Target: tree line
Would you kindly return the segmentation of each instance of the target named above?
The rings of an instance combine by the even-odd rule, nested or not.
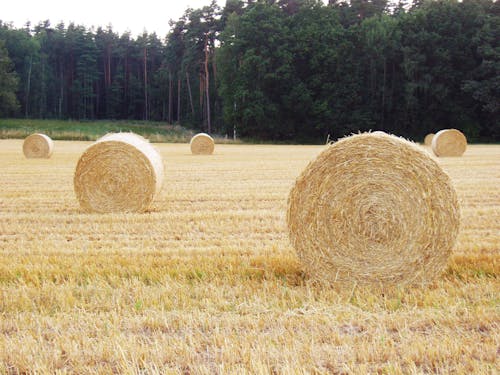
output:
[[[74,24],[52,26],[49,21],[17,28],[0,20],[0,116],[70,119],[133,119],[174,122],[211,133],[227,134],[265,140],[316,141],[360,131],[382,130],[417,139],[430,132],[451,127],[464,131],[470,139],[500,140],[499,114],[500,94],[499,3],[491,0],[444,0],[389,3],[385,0],[320,1],[316,0],[228,0],[222,9],[214,1],[199,9],[187,9],[180,19],[170,21],[171,31],[163,38],[153,33],[133,37],[128,33],[118,34],[110,27],[96,29]]]

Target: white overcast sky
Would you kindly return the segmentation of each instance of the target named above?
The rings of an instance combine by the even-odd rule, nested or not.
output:
[[[188,7],[196,9],[210,4],[210,0],[138,0],[134,1],[118,0],[5,0],[1,6],[0,19],[5,23],[12,22],[15,28],[21,28],[28,20],[33,25],[48,19],[53,27],[62,21],[67,25],[71,22],[90,28],[92,26],[105,28],[109,24],[113,25],[113,30],[121,34],[127,30],[131,32],[134,37],[146,30],[149,33],[156,32],[161,39],[169,32],[168,20],[172,19],[177,20]],[[224,6],[226,0],[217,0],[220,7]]]

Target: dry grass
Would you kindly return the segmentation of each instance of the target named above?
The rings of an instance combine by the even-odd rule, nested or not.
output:
[[[88,214],[81,212],[73,191],[72,175],[78,158],[89,142],[56,142],[57,152],[48,160],[26,160],[21,151],[22,140],[0,142],[0,374],[34,371],[41,373],[173,373],[196,374],[223,373],[468,373],[487,374],[497,371],[500,349],[499,273],[500,243],[500,146],[470,146],[462,158],[438,159],[455,184],[462,208],[462,226],[457,246],[445,275],[426,288],[406,288],[383,294],[361,287],[344,290],[313,283],[304,276],[287,237],[285,218],[287,195],[297,175],[323,147],[218,145],[217,154],[209,158],[191,155],[188,145],[157,145],[166,163],[166,184],[149,212],[142,214]]]

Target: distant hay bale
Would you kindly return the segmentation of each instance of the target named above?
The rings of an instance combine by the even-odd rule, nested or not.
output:
[[[29,136],[24,140],[23,145],[23,152],[26,158],[50,158],[53,152],[54,148],[54,143],[51,138],[44,134],[36,133]]]
[[[289,194],[287,218],[290,239],[306,271],[312,278],[329,282],[353,282],[388,285],[413,283],[430,281],[442,272],[446,265],[458,232],[460,216],[457,196],[449,177],[429,155],[413,143],[392,135],[363,133],[344,138],[329,146],[302,172]]]
[[[430,133],[426,135],[424,139],[424,145],[429,146],[431,146],[432,142],[432,140],[435,134],[434,133]]]
[[[85,150],[78,162],[74,177],[74,187],[77,198],[81,206],[85,211],[106,213],[111,212],[143,212],[149,207],[155,196],[161,188],[164,174],[162,158],[156,149],[145,139],[133,133],[111,133],[102,137]]]
[[[433,138],[431,146],[433,151],[436,156],[440,156],[444,157],[449,156],[462,156],[465,151],[467,146],[467,142],[466,138],[464,134],[458,130],[454,129],[444,129],[435,134]]]
[[[215,145],[213,138],[209,135],[205,133],[199,133],[192,137],[190,144],[190,149],[193,154],[200,154],[209,155],[213,153]]]

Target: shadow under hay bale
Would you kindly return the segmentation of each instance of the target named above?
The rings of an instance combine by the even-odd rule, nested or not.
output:
[[[192,154],[201,155],[208,155],[213,154],[215,146],[214,139],[209,135],[205,133],[199,133],[192,137],[190,143],[190,147]]]
[[[443,129],[437,133],[433,138],[432,143],[432,149],[435,155],[439,157],[456,156],[462,156],[466,150],[467,144],[467,140],[464,134],[458,130],[454,129]]]
[[[81,155],[76,168],[74,178],[74,187],[76,195],[82,209],[88,212],[142,212],[148,209],[156,194],[160,191],[164,178],[163,162],[160,154],[147,140],[133,133],[111,133],[100,138]]]
[[[53,152],[54,148],[54,143],[51,138],[44,134],[36,133],[29,136],[24,140],[23,145],[23,153],[26,158],[50,158]]]
[[[431,281],[442,272],[446,265],[458,232],[460,217],[457,196],[449,177],[429,155],[415,144],[393,135],[364,133],[345,138],[326,148],[315,160],[310,163],[298,178],[288,197],[287,221],[290,239],[306,271],[311,278],[329,282],[356,282],[364,284],[396,285]]]

